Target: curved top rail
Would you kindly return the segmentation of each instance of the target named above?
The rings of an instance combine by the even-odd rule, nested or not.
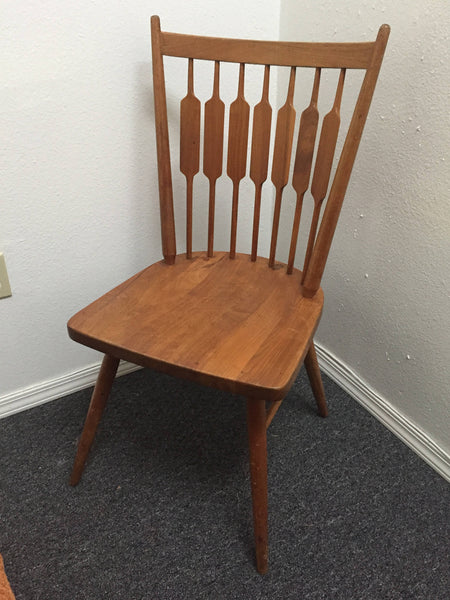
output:
[[[187,58],[266,65],[333,68],[346,68],[365,69],[369,67],[374,47],[374,42],[345,43],[281,42],[210,37],[161,32],[161,51],[163,55]]]

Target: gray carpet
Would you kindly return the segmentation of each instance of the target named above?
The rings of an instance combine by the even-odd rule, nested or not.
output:
[[[270,573],[261,578],[254,566],[244,400],[147,371],[138,371],[117,380],[82,481],[76,489],[68,486],[69,471],[91,392],[87,390],[0,421],[0,548],[17,600],[263,599],[404,599],[449,600],[450,486],[329,379],[324,378],[331,415],[327,420],[319,417],[303,370],[269,430]]]

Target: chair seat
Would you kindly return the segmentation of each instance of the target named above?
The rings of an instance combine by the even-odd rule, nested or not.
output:
[[[74,340],[105,353],[144,366],[250,397],[255,393],[267,400],[276,401],[283,398],[296,376],[311,342],[319,321],[323,304],[323,294],[321,288],[313,298],[303,298],[300,291],[301,272],[296,270],[289,276],[284,268],[268,268],[267,259],[259,258],[253,263],[248,255],[237,254],[235,259],[230,259],[228,253],[218,252],[210,259],[204,253],[196,253],[188,261],[183,254],[178,256],[174,265],[158,262],[145,269],[109,292],[73,316],[68,323],[69,336]]]

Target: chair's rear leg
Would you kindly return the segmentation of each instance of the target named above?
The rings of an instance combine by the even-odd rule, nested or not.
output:
[[[87,457],[110,392],[117,370],[119,363],[119,359],[109,355],[105,355],[101,367],[96,383],[86,418],[82,434],[80,438],[71,476],[70,483],[73,486],[77,484],[81,477]]]
[[[314,344],[313,341],[305,358],[304,362],[313,393],[316,400],[320,416],[324,417],[328,416],[328,410],[321,376]]]
[[[264,400],[247,399],[247,419],[249,442],[250,468],[255,542],[257,570],[262,574],[266,573],[268,568],[268,504],[267,481],[267,452],[266,429],[266,413]]]

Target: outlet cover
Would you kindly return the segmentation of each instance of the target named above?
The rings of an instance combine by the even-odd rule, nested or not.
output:
[[[0,298],[10,297],[12,294],[6,267],[5,259],[3,253],[0,253]]]

